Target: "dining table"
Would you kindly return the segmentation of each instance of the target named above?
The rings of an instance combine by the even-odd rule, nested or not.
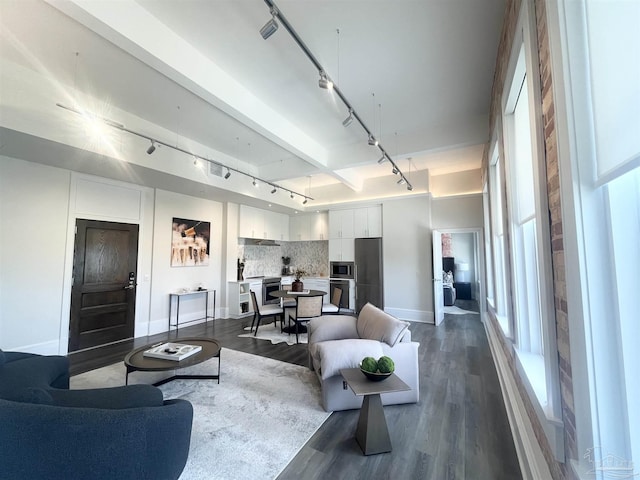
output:
[[[325,295],[328,293],[321,290],[311,289],[300,291],[299,293],[291,290],[278,290],[270,292],[270,295],[277,298],[292,298],[296,299],[300,297],[307,297]],[[283,328],[283,332],[288,333],[295,333],[295,326],[289,325]],[[306,325],[299,325],[298,329],[298,333],[306,333],[307,329]]]

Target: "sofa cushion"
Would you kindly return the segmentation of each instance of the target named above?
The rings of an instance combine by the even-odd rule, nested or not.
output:
[[[359,339],[346,339],[342,340],[332,340],[318,343],[313,345],[312,357],[317,370],[319,365],[319,373],[322,379],[326,379],[335,375],[339,375],[341,369],[352,368],[357,368],[364,357],[370,356],[377,359],[383,355],[382,345],[379,341]]]
[[[310,336],[309,341],[313,343],[330,340],[347,339],[351,338],[354,339],[360,338],[356,328],[356,318],[352,316],[342,315],[324,315],[311,320],[308,327]]]
[[[157,407],[163,405],[163,394],[161,390],[151,385],[141,384],[107,388],[70,390],[60,389],[53,389],[49,391],[52,401],[56,406],[86,408],[107,409],[123,409],[147,407]]]
[[[401,339],[404,333],[409,328],[409,323],[398,319],[367,302],[360,312],[356,323],[357,331],[360,338],[380,341],[386,343],[392,347]]]
[[[53,405],[53,399],[47,390],[41,388],[27,387],[28,388],[6,389],[0,391],[0,398],[11,401],[35,404]]]

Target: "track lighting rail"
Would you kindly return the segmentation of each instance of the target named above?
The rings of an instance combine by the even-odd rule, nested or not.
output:
[[[253,179],[253,185],[257,186],[259,182],[271,186],[273,189],[271,193],[275,193],[273,190],[279,189],[285,192],[289,192],[292,199],[296,195],[303,199],[303,204],[306,204],[308,200],[315,200],[312,197],[302,194],[269,181],[265,180],[236,168],[226,165],[218,161],[201,156],[177,146],[168,143],[153,137],[130,129],[121,124],[99,116],[89,112],[83,112],[71,107],[56,102],[57,106],[64,109],[84,117],[88,115],[94,119],[98,119],[106,125],[119,130],[149,141],[152,145],[145,151],[150,155],[155,151],[157,146],[160,145],[185,154],[194,159],[205,161],[211,164],[216,165],[227,170],[223,178],[228,179],[231,175],[231,171]]]
[[[377,147],[385,158],[392,166],[395,173],[400,175],[400,179],[407,185],[407,189],[411,191],[413,188],[409,181],[366,125],[362,118],[358,115],[354,108],[341,91],[339,87],[327,74],[325,69],[309,49],[286,18],[281,12],[273,0],[264,0],[268,7],[272,16],[270,22],[277,18],[303,52],[312,63],[321,77],[321,80],[332,81],[332,91],[333,89],[348,110],[350,116],[358,122],[364,130],[370,140],[369,144]],[[374,143],[370,142],[372,138]]]

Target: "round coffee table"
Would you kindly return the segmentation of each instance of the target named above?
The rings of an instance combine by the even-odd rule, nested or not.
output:
[[[124,359],[124,363],[126,367],[126,377],[125,384],[128,384],[128,377],[131,372],[138,371],[167,371],[180,369],[198,364],[215,357],[218,357],[218,370],[217,374],[207,375],[175,375],[157,382],[153,384],[155,387],[176,379],[217,379],[220,384],[220,365],[221,361],[220,356],[221,347],[218,341],[214,339],[204,338],[177,338],[167,342],[198,345],[202,347],[201,351],[180,361],[168,360],[146,357],[143,355],[146,350],[166,342],[161,342],[140,347],[128,353]]]

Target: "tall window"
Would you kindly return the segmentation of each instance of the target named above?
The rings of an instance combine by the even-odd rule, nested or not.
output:
[[[529,98],[525,75],[514,79],[515,106],[509,108],[507,119],[510,129],[510,156],[513,212],[512,216],[513,234],[514,291],[516,296],[515,309],[519,348],[527,352],[541,355],[543,353],[542,334],[541,303],[539,286],[540,278],[538,266],[538,253],[535,198],[531,130],[531,114],[529,106]],[[519,61],[524,62],[524,49],[521,49]]]
[[[640,477],[640,383],[638,379],[640,326],[637,303],[640,265],[640,96],[640,63],[637,59],[640,43],[636,28],[640,23],[640,2],[621,0],[560,0],[549,9],[551,49],[555,84],[557,89],[558,147],[562,194],[567,213],[563,221],[567,275],[573,282],[567,282],[568,306],[574,392],[575,416],[578,455],[572,464],[579,474],[590,474],[595,479]]]
[[[493,307],[495,304],[493,261],[493,256],[491,246],[491,227],[490,218],[491,218],[488,186],[485,182],[483,189],[483,210],[484,232],[484,247],[486,271],[487,299]]]
[[[494,268],[494,308],[499,323],[504,333],[508,338],[511,334],[511,331],[509,322],[506,289],[507,282],[506,277],[505,246],[504,224],[503,213],[504,203],[503,201],[504,193],[501,168],[501,163],[496,147],[493,152],[489,172],[490,201],[491,205],[491,226],[493,250]]]
[[[507,71],[502,101],[502,119],[504,142],[504,162],[508,204],[509,252],[510,289],[512,300],[512,319],[516,366],[552,449],[557,459],[564,460],[562,435],[560,391],[553,284],[554,275],[551,266],[551,249],[546,182],[546,165],[540,108],[540,76],[538,68],[536,24],[532,0],[523,0]]]

